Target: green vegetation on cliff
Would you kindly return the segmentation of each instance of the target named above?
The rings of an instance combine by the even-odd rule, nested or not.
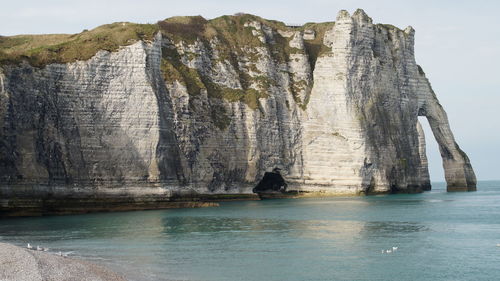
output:
[[[18,35],[14,36],[0,36],[0,65],[15,64],[25,61],[36,67],[41,67],[53,63],[67,63],[79,60],[87,60],[96,54],[99,50],[116,51],[122,46],[130,45],[140,40],[145,41],[151,41],[156,33],[161,30],[164,35],[175,42],[183,41],[190,45],[198,39],[204,42],[208,42],[216,37],[220,40],[221,46],[226,45],[226,49],[222,48],[221,60],[230,56],[229,51],[233,51],[237,55],[241,55],[244,48],[261,47],[265,46],[254,33],[253,27],[246,25],[250,22],[257,22],[274,31],[274,43],[270,45],[272,55],[279,59],[284,60],[291,54],[302,51],[289,46],[290,37],[283,37],[275,31],[302,31],[311,30],[315,32],[315,38],[311,40],[305,40],[305,47],[313,67],[318,56],[329,49],[323,45],[323,38],[325,31],[333,26],[335,22],[315,23],[307,23],[303,26],[295,27],[288,26],[282,22],[264,19],[255,15],[245,14],[237,14],[232,16],[222,16],[211,20],[207,20],[200,16],[186,17],[174,17],[166,19],[155,24],[139,24],[124,22],[119,22],[100,26],[94,29],[75,34]],[[399,32],[403,30],[392,25],[386,24],[376,24],[377,27]]]
[[[118,50],[120,46],[125,46],[137,42],[138,40],[151,41],[158,30],[158,26],[151,24],[142,24],[124,23],[116,23],[100,26],[94,29],[71,35],[63,34],[39,35],[22,35],[7,37],[0,37],[0,65],[9,64],[17,64],[24,60],[33,66],[40,67],[53,63],[67,63],[79,60],[88,60],[100,50],[113,51]]]
[[[326,22],[324,23],[307,23],[301,28],[305,31],[309,30],[314,32],[315,35],[313,40],[304,40],[304,44],[309,58],[309,62],[312,70],[314,70],[315,65],[318,57],[319,57],[325,53],[331,51],[331,49],[325,45],[323,43],[324,36],[326,31],[332,28],[336,24],[333,22]]]
[[[175,46],[186,45],[201,44],[211,59],[212,65],[219,63],[231,65],[236,72],[241,88],[231,88],[214,82],[209,74],[210,70],[190,68],[183,63],[183,59],[189,61],[196,58],[197,54],[185,53],[179,55],[178,48],[173,46],[164,48],[162,52],[163,56],[162,69],[164,80],[171,84],[177,81],[185,85],[189,94],[193,96],[199,95],[201,90],[205,90],[209,98],[215,98],[224,99],[230,102],[243,102],[253,109],[260,109],[259,99],[268,97],[270,88],[273,84],[272,79],[265,75],[257,68],[255,63],[260,59],[260,55],[256,53],[254,48],[267,46],[258,37],[254,35],[255,29],[247,24],[251,22],[267,21],[255,16],[243,14],[234,16],[224,16],[211,20],[206,20],[201,17],[173,17],[157,23],[164,36],[170,39]],[[226,113],[222,109],[212,113],[215,124],[223,130],[228,124],[220,121],[226,119],[221,117]],[[277,59],[284,59],[277,49],[274,53],[278,54]],[[279,25],[279,23],[269,21],[270,24]],[[283,50],[287,48],[276,48]]]
[[[275,88],[284,85],[277,85],[279,72],[287,72],[289,80],[289,90],[298,106],[304,110],[308,102],[308,94],[302,101],[299,95],[305,90],[311,90],[308,81],[295,79],[293,73],[288,73],[286,69],[295,54],[307,55],[312,71],[318,58],[332,50],[323,44],[324,34],[334,26],[335,22],[317,23],[308,23],[302,26],[291,27],[282,22],[269,20],[248,14],[237,14],[232,16],[223,16],[209,20],[199,16],[169,18],[153,24],[138,24],[122,22],[100,26],[94,29],[76,34],[23,35],[4,37],[0,36],[0,65],[15,65],[24,61],[35,67],[42,67],[54,63],[67,63],[88,60],[101,50],[112,52],[139,41],[152,42],[156,33],[161,32],[164,38],[168,38],[169,46],[163,44],[161,67],[164,80],[171,85],[176,82],[183,84],[192,97],[196,98],[202,91],[206,91],[208,98],[222,99],[232,102],[242,102],[254,110],[261,109],[260,99],[268,97]],[[228,87],[215,79],[216,66],[233,69],[239,81],[239,86]],[[222,129],[228,126],[225,108],[218,106],[213,109],[212,116],[215,124]],[[305,33],[309,36],[303,40],[304,48],[291,47],[290,43],[299,33]],[[266,68],[266,59],[273,61],[278,69],[272,70]],[[202,54],[206,59],[201,65],[194,63]],[[378,28],[399,29],[389,25],[377,25]]]

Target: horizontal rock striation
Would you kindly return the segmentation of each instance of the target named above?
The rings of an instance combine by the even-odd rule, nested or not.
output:
[[[267,171],[279,166],[289,184],[289,189],[337,194],[412,192],[430,189],[423,132],[418,122],[418,115],[427,117],[440,148],[449,190],[475,190],[476,179],[468,158],[455,142],[446,115],[422,70],[414,60],[414,30],[410,27],[403,30],[387,25],[376,24],[360,9],[351,16],[345,11],[339,12],[336,22],[291,27],[249,15],[226,16],[208,21],[200,17],[170,18],[147,28],[156,34],[146,38],[134,24],[135,37],[129,40],[120,37],[122,47],[103,48],[88,59],[70,55],[78,45],[85,49],[94,31],[57,40],[74,40],[22,53],[21,45],[12,47],[15,38],[0,37],[0,42],[11,47],[0,49],[0,198],[3,209],[8,208],[14,198],[95,197],[112,194],[133,198],[169,198],[186,194],[224,194],[249,193]],[[111,27],[126,29],[129,24],[124,24]]]

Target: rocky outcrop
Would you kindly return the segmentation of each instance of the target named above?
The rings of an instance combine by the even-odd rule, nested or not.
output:
[[[248,15],[226,16],[209,21],[199,18],[168,19],[158,23],[158,31],[153,39],[133,42],[112,52],[100,51],[87,60],[32,66],[28,62],[6,63],[0,68],[0,196],[3,206],[9,206],[9,198],[36,197],[98,196],[117,193],[134,197],[154,195],[163,198],[185,194],[249,193],[265,172],[275,167],[281,168],[291,189],[337,193],[357,193],[412,192],[430,189],[423,133],[418,123],[418,115],[427,117],[440,148],[449,190],[474,190],[476,182],[469,160],[455,142],[446,116],[421,68],[416,64],[414,56],[414,30],[410,27],[404,30],[388,25],[375,24],[361,9],[351,16],[345,11],[339,12],[336,22],[293,27]]]
[[[446,116],[421,68],[414,61],[414,31],[410,26],[403,31],[379,25],[373,25],[372,20],[359,9],[352,17],[346,12],[340,12],[334,28],[325,34],[325,43],[332,51],[317,59],[314,75],[315,80],[304,124],[306,147],[303,152],[308,174],[313,183],[322,184],[327,181],[366,192],[403,191],[428,190],[430,186],[423,133],[418,122],[417,116],[426,116],[440,147],[449,190],[454,190],[459,186],[465,190],[474,190],[476,182],[475,177],[467,157],[455,143]]]

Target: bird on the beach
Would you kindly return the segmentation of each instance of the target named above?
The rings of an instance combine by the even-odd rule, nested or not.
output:
[[[38,245],[37,244],[36,250],[38,251],[42,251],[42,248]]]
[[[57,254],[57,255],[62,256],[62,252],[60,250]]]
[[[33,248],[29,242],[27,245],[27,249],[32,249]]]
[[[47,248],[43,248],[42,247],[43,251],[47,252],[49,250],[48,246]]]

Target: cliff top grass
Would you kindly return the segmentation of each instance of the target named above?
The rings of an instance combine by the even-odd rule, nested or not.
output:
[[[208,20],[200,16],[182,17],[173,17],[158,22],[158,26],[163,34],[175,42],[183,41],[187,43],[191,44],[198,40],[207,42],[216,38],[226,45],[235,49],[249,47],[254,47],[263,46],[263,43],[252,33],[253,27],[246,25],[251,22],[257,22],[268,27],[273,30],[278,30],[287,31],[294,28],[286,26],[283,22],[268,20],[254,15],[239,13],[231,16],[227,15]]]
[[[309,56],[309,62],[312,70],[313,70],[317,60],[317,58],[330,49],[322,43],[324,38],[325,32],[334,26],[336,22],[325,22],[323,23],[307,23],[302,26],[303,31],[310,30],[314,31],[315,35],[314,40],[304,40],[304,44],[306,49]]]
[[[252,29],[244,25],[249,22],[258,22],[274,30],[289,31],[295,31],[314,30],[317,37],[313,40],[306,40],[306,47],[311,56],[312,65],[323,50],[322,41],[325,30],[333,26],[335,22],[317,23],[308,23],[302,26],[294,27],[288,26],[283,22],[265,19],[254,15],[240,13],[232,16],[227,15],[208,20],[200,16],[180,17],[172,17],[154,24],[139,24],[124,22],[119,22],[100,26],[94,29],[75,34],[20,35],[12,36],[0,36],[0,65],[15,64],[25,61],[34,66],[41,67],[53,63],[67,63],[79,60],[88,60],[100,50],[115,51],[121,47],[132,44],[140,40],[151,41],[156,33],[160,31],[165,35],[175,41],[181,40],[187,43],[191,43],[198,39],[209,41],[216,36],[225,44],[236,48],[262,46],[262,42],[252,34]],[[391,25],[376,24],[380,27],[401,30]],[[286,40],[277,44],[286,46]]]
[[[85,30],[77,34],[57,34],[0,36],[0,65],[15,64],[25,61],[34,66],[41,67],[53,63],[67,63],[79,60],[88,60],[100,50],[115,51],[120,47],[132,44],[140,40],[151,41],[156,33],[161,30],[166,35],[174,40],[183,40],[190,43],[199,38],[211,40],[215,35],[223,35],[227,39],[234,39],[225,42],[230,44],[247,45],[259,44],[258,40],[250,31],[239,33],[245,23],[251,20],[258,21],[272,27],[284,30],[289,28],[283,23],[264,19],[256,16],[245,14],[240,14],[233,16],[223,16],[211,20],[207,20],[200,16],[188,17],[172,17],[154,24],[139,24],[124,22],[119,22],[100,26],[91,30]]]
[[[30,64],[39,67],[54,63],[64,63],[73,62],[79,60],[88,60],[100,50],[115,51],[121,46],[129,45],[140,40],[147,41],[151,41],[158,30],[158,26],[153,24],[138,24],[122,22],[99,26],[94,29],[76,34],[22,35],[4,37],[0,37],[0,65],[7,64],[16,64],[24,60]]]

